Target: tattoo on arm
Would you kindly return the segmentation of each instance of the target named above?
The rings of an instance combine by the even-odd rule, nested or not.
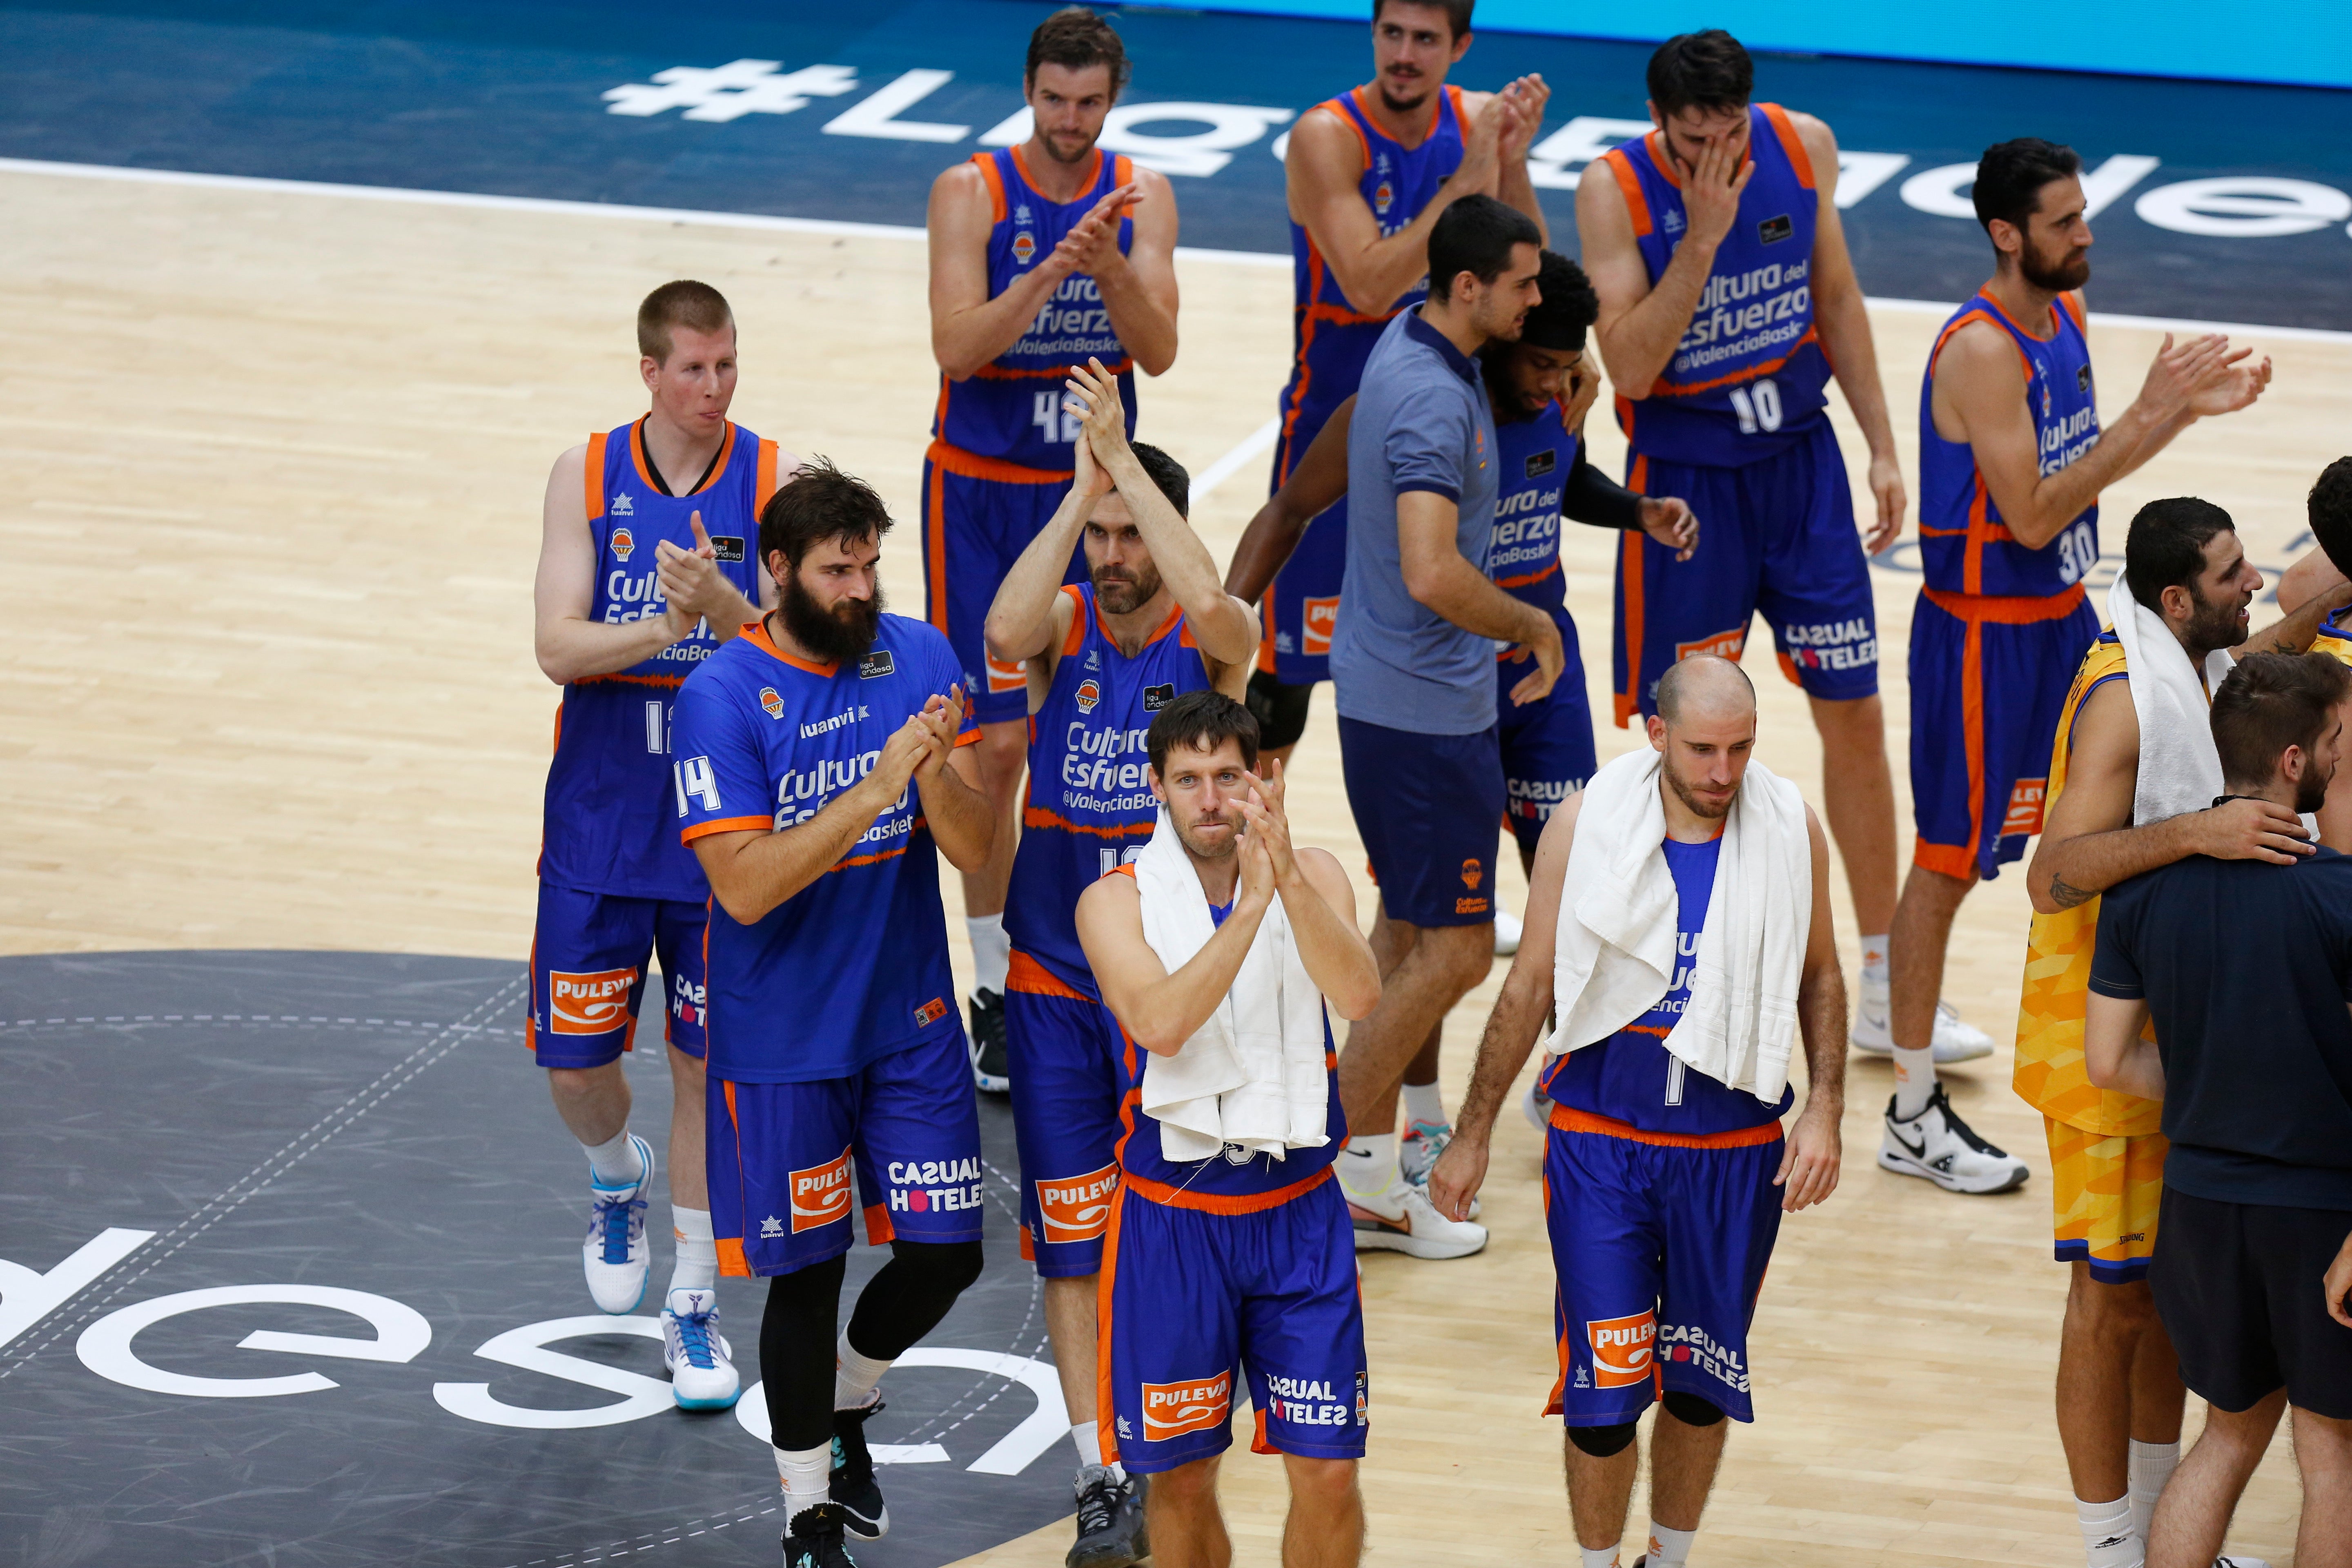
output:
[[[2073,909],[2098,895],[2095,890],[2079,889],[2066,882],[2061,878],[2053,876],[2051,886],[2051,899],[2062,909]]]

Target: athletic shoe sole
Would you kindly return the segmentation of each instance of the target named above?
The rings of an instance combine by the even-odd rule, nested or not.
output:
[[[842,1503],[845,1527],[847,1533],[866,1541],[877,1540],[887,1533],[889,1525],[887,1505],[881,1508],[878,1518],[868,1518],[853,1506]]]
[[[1947,1191],[1971,1195],[1993,1195],[2008,1192],[2022,1185],[2031,1174],[2030,1169],[2020,1164],[2008,1178],[1994,1185],[1969,1186],[1958,1178],[1921,1163],[1892,1153],[1882,1146],[1877,1157],[1880,1167],[1893,1173],[1927,1179]]]
[[[1935,1065],[1945,1066],[1977,1059],[1992,1055],[1995,1047],[1988,1042],[1963,1046],[1938,1044],[1932,1049]],[[1885,1042],[1855,1035],[1850,1037],[1850,1044],[1856,1051],[1880,1058],[1891,1058],[1893,1051],[1891,1041]]]
[[[1475,1255],[1483,1250],[1486,1242],[1483,1237],[1475,1246],[1467,1247],[1415,1237],[1408,1229],[1376,1219],[1359,1218],[1354,1221],[1354,1250],[1391,1250],[1425,1260],[1444,1260]]]

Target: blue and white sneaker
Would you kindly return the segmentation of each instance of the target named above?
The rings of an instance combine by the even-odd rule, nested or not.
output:
[[[731,1347],[717,1329],[718,1310],[714,1289],[677,1288],[669,1290],[662,1315],[665,1342],[665,1363],[671,1378],[675,1401],[681,1409],[709,1410],[731,1408],[740,1396],[740,1378],[731,1363]]]
[[[633,1133],[630,1141],[641,1158],[644,1173],[636,1183],[622,1188],[607,1188],[592,1178],[592,1217],[583,1249],[584,1271],[591,1294],[600,1310],[616,1315],[633,1312],[644,1300],[649,1268],[650,1248],[646,1231],[646,1195],[655,1173],[655,1157],[647,1142]]]
[[[1425,1193],[1430,1174],[1439,1157],[1454,1136],[1451,1125],[1416,1120],[1410,1122],[1399,1144],[1399,1170],[1404,1180]],[[1467,1217],[1475,1219],[1482,1210],[1479,1199],[1472,1198]]]

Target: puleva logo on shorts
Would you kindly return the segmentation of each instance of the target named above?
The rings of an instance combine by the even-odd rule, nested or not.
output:
[[[948,1016],[948,1008],[942,998],[935,997],[913,1009],[915,1021],[918,1027],[928,1027]]]
[[[1748,627],[1742,626],[1689,642],[1676,643],[1674,658],[1677,661],[1697,655],[1713,655],[1734,660],[1739,659],[1743,651]]]
[[[2016,835],[2035,835],[2041,832],[2047,778],[2015,780],[2001,829],[2001,837]]]
[[[1594,1374],[1594,1385],[1601,1388],[1629,1386],[1652,1378],[1656,1328],[1654,1310],[1618,1318],[1588,1321],[1587,1328]]]
[[[1326,597],[1308,597],[1302,602],[1303,624],[1302,655],[1308,657],[1328,657],[1339,603],[1339,595]]]
[[[1101,689],[1096,680],[1090,678],[1082,680],[1076,690],[1075,700],[1082,713],[1091,713],[1100,701]]]
[[[790,1173],[790,1196],[793,1233],[796,1233],[846,1219],[851,1208],[850,1152],[846,1147],[839,1156],[820,1166]]]
[[[1145,1441],[1167,1441],[1188,1432],[1216,1427],[1226,1422],[1231,1404],[1232,1374],[1229,1369],[1206,1379],[1141,1384]]]
[[[1046,1242],[1054,1243],[1078,1243],[1097,1239],[1106,1233],[1112,1200],[1118,1184],[1118,1166],[1114,1162],[1088,1173],[1062,1180],[1039,1180],[1037,1189]]]
[[[1008,663],[991,658],[985,658],[988,689],[992,693],[1018,690],[1025,689],[1026,678],[1024,666],[1019,662]]]
[[[759,700],[763,710],[773,719],[780,719],[783,716],[784,703],[774,688],[762,686],[759,693]]]
[[[632,531],[625,527],[614,528],[609,537],[610,547],[615,558],[624,563],[629,562],[634,551],[634,539]]]
[[[599,1036],[622,1027],[627,1020],[629,992],[638,979],[638,971],[633,966],[589,973],[551,972],[549,975],[551,1009],[549,1027],[554,1035]]]

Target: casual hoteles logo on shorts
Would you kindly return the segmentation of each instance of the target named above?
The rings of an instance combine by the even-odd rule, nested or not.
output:
[[[1037,1189],[1045,1240],[1050,1243],[1073,1243],[1091,1241],[1106,1233],[1112,1200],[1118,1184],[1118,1165],[1114,1163],[1085,1174],[1062,1180],[1039,1180]]]
[[[1656,1328],[1654,1310],[1620,1318],[1587,1321],[1587,1330],[1596,1386],[1604,1388],[1633,1385],[1652,1379]]]
[[[850,1152],[846,1147],[838,1157],[819,1166],[790,1173],[790,1198],[793,1231],[796,1233],[846,1219],[851,1208]]]
[[[550,1030],[557,1035],[591,1036],[606,1034],[626,1024],[628,994],[639,976],[635,966],[588,973],[550,972]]]
[[[1166,1441],[1188,1432],[1213,1428],[1226,1422],[1231,1404],[1232,1374],[1229,1369],[1206,1379],[1141,1384],[1145,1441]]]

